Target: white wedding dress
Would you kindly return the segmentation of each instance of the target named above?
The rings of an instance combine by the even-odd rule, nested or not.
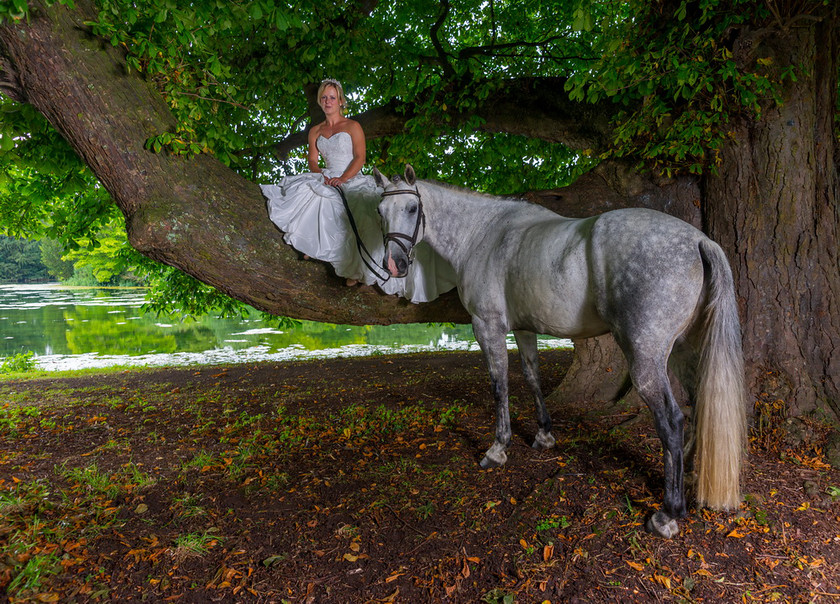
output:
[[[372,177],[359,173],[342,186],[362,241],[374,260],[366,259],[375,271],[368,268],[360,255],[356,239],[339,193],[335,188],[324,183],[324,176],[339,177],[353,160],[352,139],[347,132],[339,132],[328,138],[321,136],[317,139],[317,145],[326,165],[322,173],[307,173],[286,177],[277,185],[260,185],[266,199],[270,218],[284,234],[284,240],[297,250],[310,257],[331,263],[339,276],[378,286],[384,293],[402,296],[416,304],[433,300],[456,285],[454,269],[423,241],[415,246],[414,259],[405,278],[388,278],[387,271],[381,266],[384,253],[383,238],[377,208],[380,201],[380,193]]]

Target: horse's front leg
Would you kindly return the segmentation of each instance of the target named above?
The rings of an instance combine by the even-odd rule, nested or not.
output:
[[[495,439],[479,465],[484,469],[502,466],[507,462],[507,456],[505,452],[511,438],[511,430],[509,412],[508,389],[508,356],[505,339],[506,329],[500,320],[488,321],[473,317],[473,331],[483,353],[491,379],[491,386],[496,408],[496,424]]]
[[[537,346],[537,338],[535,333],[528,331],[513,331],[515,336],[520,355],[522,371],[532,391],[535,401],[536,417],[539,429],[532,447],[536,449],[547,449],[555,446],[555,439],[551,433],[552,425],[551,418],[546,408],[539,378],[539,360]]]

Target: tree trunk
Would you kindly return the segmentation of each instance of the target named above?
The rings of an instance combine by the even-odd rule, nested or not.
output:
[[[719,174],[705,179],[703,212],[708,234],[723,246],[733,265],[741,313],[747,377],[755,395],[784,399],[794,414],[808,413],[824,403],[840,416],[840,304],[840,266],[838,262],[838,188],[833,121],[836,108],[837,34],[830,24],[801,21],[782,34],[759,38],[744,34],[734,49],[736,60],[751,61],[756,57],[770,57],[775,67],[802,66],[804,74],[797,72],[798,82],[786,81],[783,105],[767,108],[757,122],[742,121],[733,128],[735,140],[725,148]]]

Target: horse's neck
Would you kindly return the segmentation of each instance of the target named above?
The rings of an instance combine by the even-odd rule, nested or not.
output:
[[[513,201],[500,198],[496,199],[427,182],[421,182],[421,192],[427,220],[425,240],[436,252],[458,269],[459,259],[468,257],[470,247],[490,230],[498,228],[500,217],[509,210]]]

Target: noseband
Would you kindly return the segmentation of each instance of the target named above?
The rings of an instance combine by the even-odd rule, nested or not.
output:
[[[384,235],[384,245],[387,246],[388,242],[392,241],[405,252],[411,262],[411,249],[416,244],[421,225],[425,228],[425,218],[421,196],[418,190],[400,190],[384,191],[381,195],[382,198],[398,195],[407,194],[415,195],[418,199],[418,213],[413,234],[409,236],[408,234],[397,232],[390,232]]]

